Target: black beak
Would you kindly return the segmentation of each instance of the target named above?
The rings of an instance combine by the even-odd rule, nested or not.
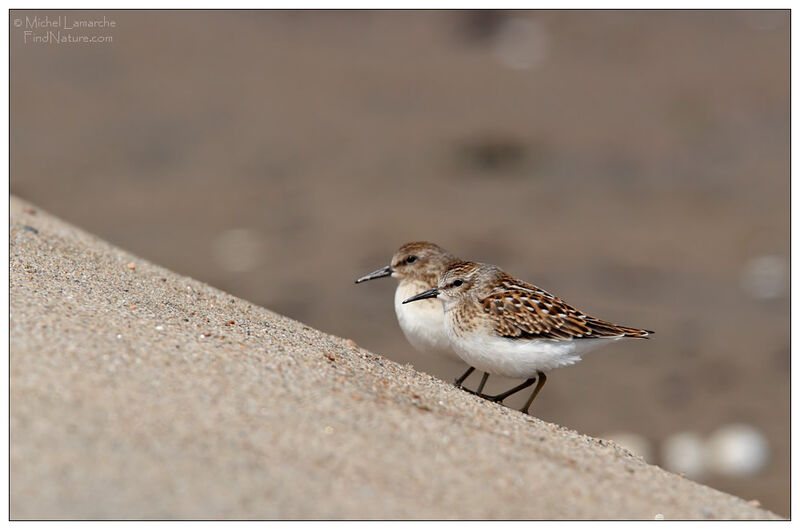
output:
[[[372,272],[354,281],[357,284],[366,281],[380,278],[385,277],[391,275],[393,271],[391,265],[387,266]]]
[[[430,298],[434,298],[438,297],[439,292],[439,288],[433,288],[428,290],[411,297],[407,299],[402,302],[404,304],[415,301]]]

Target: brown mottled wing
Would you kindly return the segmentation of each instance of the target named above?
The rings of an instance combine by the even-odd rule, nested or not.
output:
[[[483,310],[493,319],[496,334],[505,337],[531,339],[535,338],[560,340],[576,338],[648,337],[649,331],[619,326],[587,315],[567,304],[562,300],[535,286],[508,277],[502,281],[502,287],[482,300]]]

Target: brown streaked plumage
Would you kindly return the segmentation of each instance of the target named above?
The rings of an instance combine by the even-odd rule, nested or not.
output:
[[[444,273],[449,277],[467,277],[479,270],[488,277],[483,292],[477,294],[481,310],[490,317],[493,323],[493,331],[499,336],[515,339],[545,339],[558,340],[608,338],[648,338],[652,331],[618,325],[589,315],[568,304],[563,300],[534,285],[515,278],[494,266],[465,261],[461,261],[450,266]],[[474,312],[475,306],[460,307],[460,313],[465,311]],[[456,318],[460,320],[468,320],[459,314]]]
[[[586,338],[623,337],[646,338],[651,332],[644,330],[617,325],[588,315],[534,285],[516,279],[504,273],[499,290],[480,300],[484,311],[495,321],[495,332],[501,336],[513,338],[536,338],[560,340]]]

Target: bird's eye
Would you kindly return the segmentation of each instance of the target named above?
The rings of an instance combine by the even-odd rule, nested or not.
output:
[[[412,255],[406,258],[406,263],[410,264],[415,262],[417,259],[417,257]]]
[[[455,280],[452,284],[453,286],[458,287],[462,285],[463,285],[463,281],[459,279],[457,280]]]

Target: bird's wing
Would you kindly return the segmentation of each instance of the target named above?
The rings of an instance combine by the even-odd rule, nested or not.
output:
[[[651,333],[645,330],[620,326],[587,315],[547,292],[535,286],[509,277],[501,282],[501,286],[481,301],[484,312],[488,314],[494,323],[494,330],[499,336],[523,339],[553,339],[558,340],[586,338],[645,337]]]

